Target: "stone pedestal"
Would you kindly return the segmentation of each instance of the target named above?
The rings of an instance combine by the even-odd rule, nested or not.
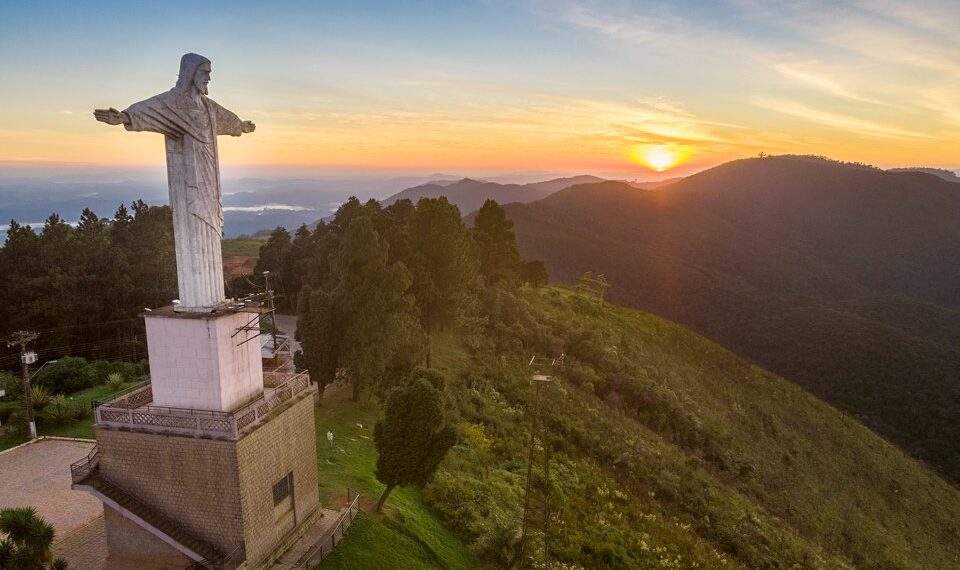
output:
[[[106,531],[111,558],[138,560],[180,569],[198,561],[184,547],[200,541],[224,556],[239,551],[238,561],[246,561],[245,569],[266,568],[278,547],[319,509],[316,446],[312,390],[305,390],[276,408],[262,424],[235,440],[159,434],[134,430],[96,427],[100,456],[97,477],[111,485],[88,484],[105,503]],[[277,488],[289,480],[288,493],[278,497]],[[125,495],[136,499],[133,505],[123,499]],[[110,492],[119,488],[119,496]],[[189,536],[193,542],[182,541]]]
[[[270,386],[264,387],[257,311],[221,309],[213,313],[180,313],[169,307],[145,314],[151,383],[121,394],[95,408],[97,445],[87,458],[70,466],[74,488],[92,493],[104,503],[107,541],[111,559],[138,568],[181,568],[198,566],[223,570],[268,568],[281,547],[294,539],[319,513],[317,458],[313,403],[316,390],[305,373],[272,372]]]
[[[180,313],[168,307],[145,314],[148,351],[153,392],[153,405],[201,410],[229,412],[257,397],[264,390],[259,339],[255,339],[258,327],[255,313],[240,311],[221,311],[213,313]],[[248,327],[255,330],[242,330]]]

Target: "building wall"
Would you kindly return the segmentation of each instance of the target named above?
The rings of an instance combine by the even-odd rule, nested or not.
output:
[[[105,505],[104,510],[106,537],[110,555],[108,567],[115,567],[137,568],[142,570],[163,568],[178,569],[190,568],[193,561],[166,543],[154,536],[113,509]]]
[[[262,366],[260,360],[260,344],[257,339],[243,343],[257,333],[244,330],[232,336],[256,315],[247,312],[207,314],[181,314],[170,311],[145,314],[148,350],[154,405],[214,411],[232,411],[260,394],[263,389]]]
[[[101,452],[100,473],[102,477],[135,498],[175,521],[185,530],[208,541],[224,553],[232,552],[243,540],[243,521],[241,509],[241,494],[237,462],[237,442],[97,428],[97,438]]]
[[[239,478],[244,516],[243,520],[247,560],[253,567],[270,555],[283,535],[284,521],[276,521],[272,486],[293,471],[294,505],[297,525],[301,524],[319,505],[315,422],[312,397],[304,397],[240,440],[237,447],[240,469]]]

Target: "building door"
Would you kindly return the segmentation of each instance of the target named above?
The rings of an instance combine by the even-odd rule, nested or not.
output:
[[[293,474],[292,471],[273,486],[274,510],[274,517],[276,530],[278,539],[284,536],[295,528],[296,524],[296,518],[293,487]]]

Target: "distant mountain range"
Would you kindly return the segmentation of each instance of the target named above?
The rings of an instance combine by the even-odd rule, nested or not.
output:
[[[524,258],[545,260],[554,281],[572,283],[585,271],[605,274],[612,285],[607,295],[614,301],[648,310],[690,326],[761,365],[792,380],[855,416],[920,459],[931,463],[955,483],[960,482],[960,322],[960,190],[960,185],[926,172],[894,172],[807,158],[776,157],[729,162],[648,193],[620,181],[575,185],[534,203],[508,205]]]
[[[524,184],[505,184],[464,178],[456,182],[442,181],[434,181],[406,189],[383,200],[382,205],[388,206],[402,199],[409,199],[415,203],[422,198],[432,198],[445,197],[459,208],[462,214],[466,215],[479,209],[487,199],[491,199],[503,204],[515,202],[526,203],[544,198],[562,189],[579,184],[602,182],[604,179],[588,175],[577,176]]]
[[[955,172],[944,169],[917,167],[913,167],[911,168],[896,168],[888,169],[888,172],[898,173],[911,172],[917,172],[931,174],[949,182],[956,182],[960,183],[960,177]]]

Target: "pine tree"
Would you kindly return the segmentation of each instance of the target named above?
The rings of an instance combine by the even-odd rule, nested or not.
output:
[[[334,305],[334,325],[340,365],[346,369],[354,389],[353,398],[357,401],[360,391],[370,382],[381,382],[402,339],[416,338],[420,333],[414,314],[414,298],[407,293],[411,283],[411,276],[402,263],[387,265],[387,248],[373,227],[373,222],[363,215],[353,220],[341,239],[334,266],[337,284],[332,294]]]
[[[478,272],[475,244],[456,207],[442,197],[437,199],[423,198],[419,200],[411,231],[411,268],[414,276],[413,291],[417,299],[421,323],[428,335],[454,324],[469,312],[476,298],[475,291]]]
[[[521,262],[513,229],[513,222],[507,218],[505,211],[496,201],[487,199],[475,216],[473,233],[477,244],[480,263],[479,268],[487,286],[506,281],[516,280],[521,266]]]
[[[429,377],[415,377],[412,383],[392,390],[386,402],[384,418],[375,425],[374,438],[378,453],[375,475],[386,487],[376,506],[376,511],[380,512],[391,491],[397,486],[425,485],[433,475],[443,458],[456,441],[455,429],[445,423],[442,391],[431,382]]]
[[[339,348],[333,313],[334,304],[330,294],[321,289],[314,290],[307,284],[300,292],[298,328],[295,334],[302,348],[298,354],[297,365],[308,370],[312,381],[318,383],[320,399],[322,399],[325,388],[335,380],[339,354]]]

